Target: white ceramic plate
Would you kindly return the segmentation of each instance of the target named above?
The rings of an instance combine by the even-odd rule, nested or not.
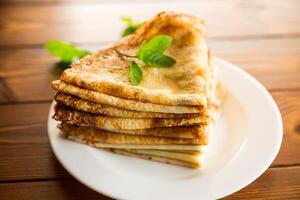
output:
[[[79,181],[92,189],[108,196],[119,199],[173,199],[214,199],[223,197],[241,189],[259,177],[270,165],[279,151],[282,139],[282,122],[279,110],[271,96],[263,86],[251,76],[237,67],[223,60],[214,58],[214,62],[219,69],[219,78],[227,90],[228,94],[223,105],[223,114],[217,122],[210,142],[203,155],[203,168],[196,170],[134,158],[118,155],[70,141],[60,136],[59,131],[56,127],[57,122],[51,119],[53,112],[53,105],[50,110],[48,122],[48,132],[52,148],[57,158],[67,171]]]

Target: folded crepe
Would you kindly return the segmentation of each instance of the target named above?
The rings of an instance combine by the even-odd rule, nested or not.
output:
[[[148,155],[157,156],[161,157],[174,159],[197,163],[199,162],[199,155],[201,154],[194,155],[196,154],[190,154],[173,151],[158,150],[146,149],[126,149],[126,151],[133,153],[139,154],[143,154]]]
[[[144,145],[146,144],[110,144],[98,142],[86,139],[83,138],[85,137],[80,137],[71,135],[67,135],[67,137],[71,140],[86,144],[90,146],[96,147],[99,148],[104,148],[123,149],[148,149],[174,151],[178,151],[197,152],[201,152],[201,145],[177,144],[159,145],[154,145],[150,144]]]
[[[55,100],[58,102],[74,109],[101,115],[116,117],[135,118],[188,118],[200,116],[208,116],[207,112],[197,113],[185,113],[181,114],[171,113],[147,112],[141,112],[124,109],[111,106],[103,104],[96,103],[79,98],[78,97],[61,92],[57,92],[55,96]]]
[[[116,97],[93,91],[91,90],[85,89],[71,85],[59,80],[55,80],[57,81],[53,81],[51,85],[53,89],[59,91],[79,97],[86,100],[100,104],[109,105],[114,107],[137,111],[146,112],[172,113],[201,113],[203,110],[203,106],[179,106],[163,105],[146,102],[143,102],[132,100]]]
[[[180,153],[184,154],[193,155],[197,157],[201,154],[201,151],[199,150],[164,150],[148,149],[125,149],[132,152],[146,152],[150,154],[152,154],[152,152],[160,152],[160,153],[164,152],[169,153],[169,152],[174,153]]]
[[[65,70],[58,81],[52,81],[52,88],[58,91],[56,98],[57,103],[54,118],[62,122],[59,127],[69,139],[119,154],[125,155],[193,168],[198,168],[200,165],[198,157],[202,145],[206,145],[212,119],[220,111],[221,97],[218,93],[221,88],[215,78],[215,73],[205,41],[206,28],[202,21],[192,16],[170,12],[163,12],[146,22],[132,34],[122,39],[109,48],[101,50],[72,64],[70,69]],[[136,86],[132,85],[130,81],[129,64],[131,60],[139,64],[141,63],[135,56],[143,42],[162,34],[171,36],[173,40],[172,45],[164,52],[176,60],[176,64],[168,68],[157,68],[140,65],[143,75],[140,84]]]
[[[155,161],[169,164],[187,167],[192,168],[199,168],[201,165],[199,159],[200,150],[199,146],[194,146],[195,148],[191,145],[126,145],[122,144],[123,145],[113,144],[105,144],[84,139],[74,136],[67,136],[72,140],[94,147],[98,148],[118,154],[123,155]],[[176,147],[183,149],[192,149],[185,151],[189,153],[184,153],[184,150],[176,150]],[[163,146],[162,150],[156,150],[158,146]],[[147,148],[141,148],[144,146]],[[134,149],[135,146],[138,149]],[[154,149],[150,148],[154,146]]]
[[[165,155],[154,155],[148,152],[142,152],[142,153],[130,150],[122,149],[106,149],[104,150],[110,151],[117,154],[129,156],[133,157],[140,158],[147,160],[151,160],[159,162],[164,163],[175,165],[192,168],[199,168],[201,165],[199,160],[198,159],[197,161],[198,157],[194,158],[191,159],[187,157],[185,159],[184,157],[180,158],[172,158],[168,157]]]
[[[81,111],[74,110],[61,104],[57,104],[55,108],[55,113],[53,118],[59,121],[80,126],[96,127],[96,128],[112,130],[115,129],[143,129],[161,127],[187,126],[191,126],[199,124],[205,125],[209,123],[210,118],[199,116],[201,117],[183,118],[147,118],[141,119],[129,118],[107,117],[108,116],[97,115]]]
[[[200,137],[204,138],[205,136],[207,139],[208,130],[208,126],[200,125],[195,125],[193,126],[187,126],[167,127],[163,127],[144,129],[112,129],[107,131],[109,131],[119,133],[129,134],[136,135],[142,135],[151,136],[162,137],[177,138],[198,139]]]
[[[205,40],[206,29],[203,21],[191,16],[182,14],[178,14],[171,12],[163,12],[146,22],[132,34],[121,40],[111,47],[97,52],[78,61],[72,64],[70,69],[65,70],[60,78],[63,82],[103,94],[132,100],[142,102],[150,102],[155,104],[172,105],[186,105],[207,106],[206,90],[207,86],[208,55],[208,51]],[[132,57],[136,55],[142,42],[148,40],[157,35],[165,34],[170,36],[174,39],[172,45],[166,50],[166,54],[170,56],[176,60],[176,64],[169,68],[162,68],[142,67],[143,75],[141,82],[138,86],[133,86],[130,81],[129,68],[129,61],[140,61]],[[85,99],[92,100],[85,94]],[[129,109],[127,104],[124,108]]]
[[[138,135],[153,136],[157,137],[178,138],[195,139],[199,139],[201,136],[203,141],[205,139],[203,138],[208,138],[209,128],[209,126],[199,124],[201,125],[187,126],[167,127],[159,127],[155,128],[139,129],[102,129],[110,132],[121,133],[125,134]],[[68,126],[72,126],[75,127],[79,125],[73,125],[68,123]]]
[[[88,140],[100,143],[111,144],[128,144],[151,145],[165,145],[180,144],[197,145],[201,145],[206,144],[207,140],[206,135],[201,135],[198,139],[180,138],[156,137],[157,136],[134,135],[118,133],[107,131],[100,129],[98,129],[91,127],[74,126],[64,123],[59,126],[59,127],[63,132],[70,136],[73,136],[81,139]]]

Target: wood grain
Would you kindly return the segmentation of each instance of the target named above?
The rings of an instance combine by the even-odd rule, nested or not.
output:
[[[300,167],[295,167],[293,168],[279,168],[269,169],[260,177],[254,182],[250,185],[240,191],[233,194],[223,199],[267,199],[271,200],[276,199],[300,199],[300,179],[290,177],[300,177]]]
[[[247,71],[263,84],[268,90],[300,89],[300,38],[283,38],[281,39],[248,40],[236,41],[208,41],[208,45],[212,50],[214,55],[223,58]]]
[[[208,43],[214,55],[221,57],[243,68],[264,84],[269,90],[300,89],[300,38],[280,38],[282,39],[254,40],[235,40],[227,41],[209,40]],[[39,48],[12,49],[0,50],[0,58],[2,65],[0,69],[0,103],[11,102],[38,101],[51,100],[55,92],[49,87],[52,80],[58,79],[60,72],[54,66],[57,59],[48,54],[46,51]],[[82,48],[94,51],[109,44],[105,43],[96,44],[81,45]]]
[[[4,200],[19,199],[25,200],[38,199],[51,199],[55,200],[66,199],[64,200],[73,199],[110,199],[89,189],[73,179],[71,180],[65,180],[45,181],[31,182],[9,183],[0,183],[0,199]],[[269,169],[259,178],[252,184],[240,191],[224,199],[296,199],[300,197],[300,179],[292,179],[289,177],[300,177],[300,172],[299,167],[294,168],[283,168]]]
[[[1,128],[0,135],[0,156],[1,160],[0,165],[0,181],[23,180],[45,179],[62,178],[72,178],[62,167],[57,161],[55,157],[52,152],[49,141],[47,135],[47,128],[45,124],[38,124],[36,125],[29,125],[25,126]]]
[[[0,105],[1,114],[0,117],[0,130],[1,128],[2,127],[15,126],[26,125],[37,124],[46,123],[48,117],[48,113],[51,102],[46,102],[44,103],[37,103],[33,104],[29,103],[27,104],[18,104]]]
[[[110,198],[95,192],[88,188],[84,186],[74,179],[69,180],[65,180],[45,181],[31,182],[9,183],[0,183],[0,200],[11,200],[15,199],[22,200],[43,199],[52,200],[80,200],[84,199],[91,200],[109,200]]]
[[[272,165],[278,166],[295,165],[300,165],[300,158],[299,154],[300,150],[300,114],[299,116],[300,110],[300,91],[295,91],[293,92],[273,92],[272,95],[275,99],[280,109],[281,114],[283,119],[284,129],[284,135],[282,145],[279,154]]]
[[[18,6],[2,5],[0,8],[0,30],[1,46],[28,45],[40,45],[49,40],[56,39],[72,42],[77,42],[113,41],[119,38],[121,31],[124,26],[120,19],[123,16],[131,16],[135,19],[141,21],[148,19],[157,13],[164,10],[171,10],[181,12],[187,12],[207,20],[209,33],[209,37],[222,39],[227,38],[280,37],[288,35],[298,36],[300,32],[298,10],[300,2],[296,0],[274,1],[271,3],[267,0],[241,1],[229,0],[227,1],[208,1],[186,2],[172,2],[174,3],[163,2],[154,4],[150,2],[141,4],[134,3],[96,4],[54,4],[50,6],[39,5],[29,6]]]
[[[33,104],[7,105],[0,105],[1,114],[0,119],[0,181],[26,180],[35,179],[45,179],[43,178],[55,179],[63,177],[68,177],[68,175],[59,165],[51,152],[47,134],[46,125],[47,115],[50,103],[37,103]],[[300,159],[299,155],[300,147],[300,118],[299,114],[300,110],[300,91],[274,91],[272,94],[279,106],[283,116],[284,130],[284,136],[281,150],[275,161],[271,165],[275,167],[292,166],[300,166]],[[15,116],[19,116],[14,121],[10,120]],[[29,169],[32,173],[27,173]]]

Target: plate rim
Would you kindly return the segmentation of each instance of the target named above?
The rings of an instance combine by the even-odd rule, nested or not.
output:
[[[225,193],[217,195],[217,198],[225,197],[238,191],[245,187],[254,181],[264,173],[269,167],[275,159],[279,152],[282,143],[283,133],[283,127],[282,118],[278,107],[275,101],[271,95],[265,87],[257,80],[251,75],[242,69],[235,65],[223,59],[217,57],[213,57],[213,62],[221,63],[240,74],[246,77],[248,81],[255,85],[255,88],[259,89],[268,100],[271,105],[272,109],[274,112],[276,120],[278,126],[277,133],[277,145],[273,149],[272,154],[266,159],[268,159],[260,169],[260,170],[256,171],[255,176],[253,176],[242,183],[237,187]],[[70,174],[78,181],[84,185],[97,192],[112,198],[119,199],[124,199],[124,197],[121,197],[112,193],[107,192],[101,188],[97,187],[97,188],[92,184],[87,181],[82,180],[82,178],[73,172],[62,159],[57,151],[55,147],[55,141],[52,139],[50,127],[50,121],[54,119],[52,119],[52,113],[54,106],[55,101],[53,100],[49,110],[47,124],[47,130],[51,148],[56,158],[66,171]]]
[[[263,168],[262,166],[260,171],[256,171],[256,175],[251,178],[253,179],[249,179],[242,184],[241,183],[239,188],[238,186],[235,191],[224,194],[219,196],[218,199],[221,198],[225,197],[238,191],[244,188],[253,182],[257,179],[270,167],[272,163],[275,159],[279,152],[282,144],[283,132],[283,126],[282,117],[280,111],[276,102],[272,96],[262,83],[261,83],[255,78],[247,72],[241,68],[236,65],[229,62],[221,58],[213,56],[213,61],[217,61],[218,63],[222,63],[230,67],[231,69],[236,71],[244,76],[256,86],[264,95],[264,96],[268,98],[269,102],[271,105],[277,119],[278,130],[277,131],[277,146],[274,147],[273,153],[269,158]]]

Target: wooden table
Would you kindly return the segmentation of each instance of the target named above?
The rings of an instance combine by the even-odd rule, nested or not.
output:
[[[51,151],[47,134],[47,116],[54,92],[49,87],[50,81],[59,78],[52,65],[58,60],[49,55],[42,47],[45,42],[52,39],[57,39],[77,44],[82,47],[93,50],[118,39],[121,31],[124,26],[120,20],[120,16],[130,16],[137,20],[144,20],[163,10],[182,11],[196,15],[206,20],[209,32],[208,43],[214,54],[240,66],[259,80],[270,92],[280,107],[284,125],[284,136],[282,146],[279,154],[269,169],[257,180],[242,190],[228,197],[234,199],[246,199],[259,198],[268,199],[281,198],[300,199],[300,13],[300,1],[294,0],[270,1],[265,0],[247,1],[207,1],[203,0],[196,3],[189,1],[179,3],[168,1],[161,2],[157,0],[147,3],[139,4],[137,0],[126,1],[116,0],[109,3],[95,0],[77,0],[73,2],[69,0],[1,0],[0,5],[0,58],[1,62],[0,73],[0,200],[10,199],[109,199],[82,185],[68,174],[58,162]]]

